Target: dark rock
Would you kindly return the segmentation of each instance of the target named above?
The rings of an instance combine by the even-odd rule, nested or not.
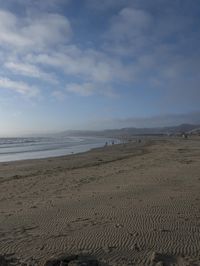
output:
[[[100,266],[99,262],[95,259],[88,257],[90,256],[76,255],[71,255],[73,256],[60,257],[60,258],[48,260],[44,265],[45,266]]]
[[[6,259],[5,258],[5,257],[0,255],[0,266],[7,266],[8,264]]]
[[[67,265],[70,266],[99,266],[99,264],[97,260],[75,260],[77,261],[72,261]]]

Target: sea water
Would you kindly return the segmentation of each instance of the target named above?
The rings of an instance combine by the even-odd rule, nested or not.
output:
[[[0,138],[0,162],[12,161],[28,159],[35,159],[53,157],[67,155],[74,153],[78,153],[87,151],[91,149],[100,147],[104,146],[106,142],[111,144],[112,140],[107,138],[93,137],[70,137],[38,137],[16,138]],[[117,143],[117,140],[114,141]]]

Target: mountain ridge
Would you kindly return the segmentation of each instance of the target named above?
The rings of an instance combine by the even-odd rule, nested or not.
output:
[[[193,133],[200,131],[200,125],[186,124],[181,124],[176,126],[160,127],[152,127],[148,128],[148,127],[139,128],[135,127],[131,127],[116,129],[107,129],[98,131],[96,130],[69,130],[58,133],[59,135],[64,136],[71,136],[69,135],[78,136],[106,136],[104,137],[111,136],[117,136],[121,135],[125,136],[144,135],[174,135],[186,133],[188,134]]]

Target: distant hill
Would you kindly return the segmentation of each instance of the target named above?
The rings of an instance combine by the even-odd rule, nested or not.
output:
[[[199,130],[200,132],[200,125],[182,124],[181,125],[168,127],[164,127],[146,128],[132,128],[112,129],[100,131],[91,131],[75,130],[71,130],[60,133],[58,134],[61,136],[97,136],[112,137],[127,136],[148,135],[175,135],[183,133],[194,133]]]

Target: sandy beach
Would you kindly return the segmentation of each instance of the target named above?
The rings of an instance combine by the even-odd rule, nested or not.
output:
[[[94,257],[100,265],[200,265],[200,137],[190,139],[174,138],[147,139],[139,143],[133,142],[96,149],[85,153],[55,158],[4,163],[0,163],[0,255],[6,255],[6,260],[10,260],[17,265],[44,265],[47,260],[62,256],[77,255],[81,254]],[[75,262],[61,265],[82,265]]]

